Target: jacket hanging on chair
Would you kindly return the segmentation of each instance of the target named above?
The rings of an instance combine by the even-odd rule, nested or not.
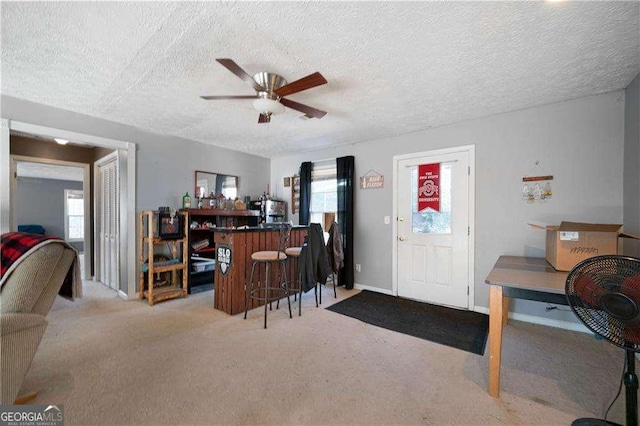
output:
[[[329,230],[329,238],[327,244],[327,250],[328,258],[330,269],[333,273],[338,273],[340,269],[344,268],[344,255],[340,233],[338,225],[336,222],[333,222]]]
[[[309,227],[307,243],[303,248],[299,260],[299,265],[302,282],[301,283],[304,293],[316,287],[316,283],[325,284],[330,271],[327,253],[324,243],[324,238],[322,228],[319,223],[311,223]]]

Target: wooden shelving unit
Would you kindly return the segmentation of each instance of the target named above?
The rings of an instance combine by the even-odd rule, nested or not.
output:
[[[140,267],[139,278],[141,299],[146,298],[151,306],[156,302],[177,297],[183,297],[187,296],[188,264],[188,247],[189,215],[185,212],[177,212],[176,215],[182,218],[183,237],[178,239],[162,239],[157,237],[157,226],[158,213],[154,211],[142,211],[140,215]],[[155,245],[169,244],[171,252],[171,259],[167,261],[155,261]],[[156,275],[165,272],[170,272],[172,282],[159,287],[155,281]],[[178,272],[182,271],[181,278]]]

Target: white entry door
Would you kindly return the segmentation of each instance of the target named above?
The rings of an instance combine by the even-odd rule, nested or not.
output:
[[[397,171],[396,191],[397,197],[397,296],[438,304],[469,309],[470,227],[470,154],[467,149],[455,152],[430,154],[423,153],[415,157],[399,159],[396,163]]]

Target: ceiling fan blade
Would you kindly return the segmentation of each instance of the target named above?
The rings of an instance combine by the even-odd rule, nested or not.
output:
[[[248,83],[257,91],[265,91],[265,89],[260,85],[247,73],[238,65],[232,60],[227,58],[220,58],[215,60],[225,67],[234,74]]]
[[[258,123],[269,123],[270,121],[270,115],[268,115],[260,114],[259,117]]]
[[[327,83],[326,79],[318,72],[309,75],[286,85],[279,88],[274,91],[277,95],[281,97],[285,96],[305,90]]]
[[[327,113],[318,109],[287,99],[283,98],[279,102],[287,107],[288,107],[296,110],[302,112],[311,117],[320,118],[324,117]]]
[[[259,97],[256,95],[232,95],[230,96],[201,96],[202,99],[209,100],[215,100],[234,99],[255,99]]]

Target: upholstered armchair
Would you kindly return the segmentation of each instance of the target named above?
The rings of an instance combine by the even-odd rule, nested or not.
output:
[[[0,292],[0,345],[1,367],[1,404],[14,403],[47,326],[46,317],[64,281],[72,267],[77,267],[77,252],[62,241],[57,241],[40,246],[25,257],[3,280]]]

